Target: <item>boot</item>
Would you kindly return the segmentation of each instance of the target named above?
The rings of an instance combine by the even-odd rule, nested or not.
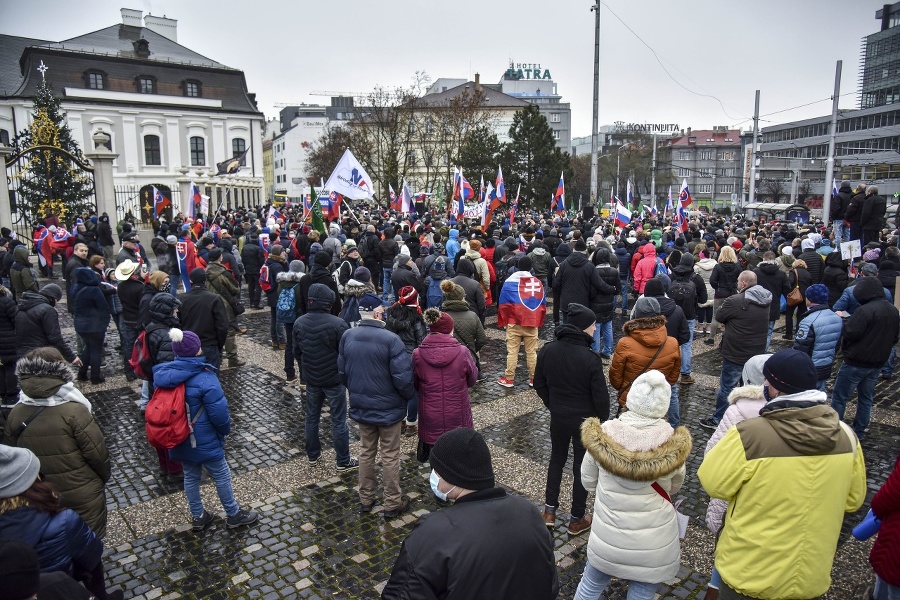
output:
[[[228,368],[233,368],[245,366],[247,363],[236,356],[228,359]]]

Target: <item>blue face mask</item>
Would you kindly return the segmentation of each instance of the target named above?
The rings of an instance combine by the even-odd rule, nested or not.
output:
[[[448,501],[448,494],[454,490],[456,487],[455,485],[452,489],[447,492],[442,492],[438,489],[438,485],[440,481],[440,478],[433,469],[430,475],[430,482],[431,488],[435,496],[444,502]]]

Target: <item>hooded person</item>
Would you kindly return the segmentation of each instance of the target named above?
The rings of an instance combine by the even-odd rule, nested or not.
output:
[[[473,428],[471,405],[468,389],[477,383],[478,371],[471,353],[453,336],[454,320],[450,315],[432,307],[425,311],[424,318],[430,332],[412,354],[412,365],[415,385],[418,394],[419,422],[418,432],[419,442],[417,457],[420,462],[427,462],[432,447],[441,435],[459,427]]]
[[[360,266],[354,271],[353,278],[349,280],[345,286],[345,299],[339,316],[345,320],[350,326],[354,326],[361,320],[360,308],[365,301],[371,304],[381,305],[381,300],[378,296],[373,282],[370,270],[366,267]]]
[[[17,361],[16,370],[21,389],[20,400],[13,408],[6,422],[5,443],[30,449],[41,461],[43,474],[59,491],[61,504],[76,511],[99,537],[104,537],[106,530],[107,516],[105,486],[111,475],[109,455],[104,435],[93,416],[91,403],[74,385],[74,374],[56,348],[44,347],[32,350]],[[27,421],[27,427],[20,426]]]
[[[619,410],[625,407],[630,388],[637,377],[650,369],[657,370],[664,374],[670,386],[676,383],[680,374],[680,348],[677,340],[669,336],[666,329],[666,318],[661,313],[658,299],[651,297],[639,297],[631,313],[631,319],[624,324],[623,329],[624,336],[618,341],[611,363],[609,373],[609,382],[618,392],[618,400]]]
[[[786,349],[774,353],[763,365],[763,394],[767,402],[756,418],[749,418],[730,428],[706,455],[698,471],[699,480],[710,497],[731,502],[716,543],[715,566],[721,577],[721,597],[784,598],[816,598],[828,592],[834,558],[845,516],[861,507],[866,495],[866,468],[862,450],[854,433],[827,404],[827,394],[816,389],[817,376],[813,359],[798,350]],[[797,527],[797,523],[815,523],[815,527]]]
[[[480,366],[479,353],[481,349],[487,342],[487,337],[483,326],[478,316],[469,306],[465,299],[465,292],[462,287],[446,279],[441,281],[441,289],[443,296],[442,309],[454,320],[453,336],[470,351],[478,369],[480,379]]]
[[[398,301],[393,303],[385,312],[385,328],[399,336],[408,355],[412,356],[413,351],[423,342],[428,332],[419,305],[419,296],[415,288],[411,286],[406,286],[398,290]],[[416,431],[418,398],[415,394],[409,401],[406,421],[400,429],[408,435],[414,435]]]
[[[443,434],[436,441],[429,456],[432,469],[430,481],[432,491],[440,499],[454,502],[451,506],[423,517],[405,540],[382,593],[382,599],[391,600],[410,598],[439,597],[451,600],[465,600],[473,598],[530,598],[548,600],[559,595],[552,540],[533,505],[521,496],[507,494],[503,488],[496,487],[490,451],[481,434],[469,428],[458,428]],[[501,570],[496,569],[499,561],[507,565]]]
[[[594,511],[584,573],[575,595],[577,600],[598,598],[613,577],[629,581],[629,593],[644,592],[640,597],[652,597],[659,583],[673,579],[680,569],[680,541],[676,510],[670,499],[681,489],[685,476],[685,463],[693,445],[690,434],[683,425],[673,429],[666,420],[671,392],[669,383],[661,372],[652,369],[635,378],[627,397],[627,411],[603,424],[598,418],[587,419],[582,426],[582,443],[588,452],[581,466],[581,479],[587,490],[595,492]]]
[[[480,241],[476,239],[469,242],[469,247],[465,254],[465,258],[471,260],[475,269],[475,279],[481,286],[482,291],[485,297],[485,305],[489,307],[492,303],[492,297],[490,291],[491,284],[490,271],[487,262],[481,255],[480,251],[482,246]]]
[[[484,325],[486,309],[484,293],[479,282],[475,280],[475,267],[472,261],[466,258],[461,258],[456,267],[456,276],[451,279],[452,282],[462,287],[465,292],[465,298],[471,309],[478,315],[480,320]]]

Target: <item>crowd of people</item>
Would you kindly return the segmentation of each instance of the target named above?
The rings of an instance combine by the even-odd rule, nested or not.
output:
[[[74,223],[69,245],[32,263],[33,251],[7,228],[0,231],[0,390],[5,420],[0,457],[0,537],[23,542],[37,553],[37,565],[17,572],[23,586],[43,587],[43,574],[59,571],[78,580],[97,598],[121,598],[121,591],[106,592],[100,557],[106,522],[104,487],[112,468],[103,433],[92,416],[91,391],[103,383],[104,347],[117,346],[122,376],[141,380],[138,404],[150,427],[157,427],[160,408],[179,389],[190,433],[171,445],[153,447],[164,477],[182,479],[193,528],[200,535],[215,519],[200,499],[200,479],[204,468],[214,482],[229,528],[251,526],[260,516],[236,502],[226,455],[232,420],[218,372],[245,366],[235,337],[247,332],[245,311],[268,309],[271,350],[283,353],[284,380],[305,396],[305,455],[311,465],[323,456],[319,428],[325,402],[330,413],[336,472],[359,471],[359,514],[395,519],[414,505],[401,488],[401,438],[415,437],[417,461],[431,465],[431,489],[442,510],[422,518],[403,545],[382,597],[556,597],[558,590],[551,534],[561,520],[569,535],[588,534],[586,565],[575,598],[598,599],[612,577],[629,581],[628,599],[653,598],[658,586],[678,574],[683,523],[673,500],[687,477],[697,476],[711,498],[706,524],[718,538],[707,598],[814,598],[827,592],[842,519],[865,501],[866,471],[860,442],[868,433],[876,381],[893,377],[900,318],[894,299],[900,267],[896,230],[884,222],[886,204],[874,186],[853,188],[843,181],[832,211],[833,226],[696,215],[685,231],[653,215],[620,229],[603,218],[522,212],[514,222],[499,215],[484,228],[438,213],[415,218],[361,204],[351,216],[314,231],[298,207],[223,210],[209,218],[157,220],[146,248],[128,217],[113,228],[107,215],[85,215]],[[474,427],[469,389],[477,385],[516,386],[520,347],[524,346],[527,382],[550,412],[550,451],[543,511],[497,486],[488,445]],[[719,349],[721,364],[715,404],[698,425],[712,432],[698,473],[685,471],[693,440],[683,423],[679,391],[693,384],[692,357],[695,335]],[[896,552],[900,505],[896,469],[872,506],[884,524],[872,554],[876,600],[900,595],[898,562],[879,558]],[[506,370],[496,382],[486,381],[482,366],[490,308],[506,338]],[[74,350],[63,336],[56,304],[64,298],[76,332]],[[561,474],[573,455],[571,508],[560,509]],[[770,354],[775,327],[783,313],[787,348]],[[861,257],[842,258],[841,242],[861,239]],[[348,418],[359,426],[359,456],[351,456]],[[556,339],[541,346],[538,335],[550,314]],[[841,421],[854,390],[858,401],[852,427]],[[617,342],[612,330],[617,318],[623,331]],[[109,247],[114,230],[121,250]]]

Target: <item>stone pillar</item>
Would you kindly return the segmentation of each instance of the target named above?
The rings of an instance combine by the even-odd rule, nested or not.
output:
[[[108,213],[111,222],[117,222],[117,216],[115,190],[113,171],[113,161],[120,155],[110,152],[108,145],[110,138],[101,128],[92,137],[94,144],[94,152],[85,154],[86,158],[93,164],[94,170],[95,194],[98,214]]]
[[[12,230],[12,214],[9,191],[7,182],[5,162],[13,152],[12,148],[5,146],[0,146],[0,167],[2,167],[2,182],[0,182],[0,226],[8,227]]]
[[[190,194],[190,182],[191,180],[188,175],[190,169],[183,165],[178,171],[182,175],[175,180],[179,188],[179,204],[177,207],[173,207],[173,219],[178,212],[181,212],[187,216],[190,214],[188,209],[191,201]]]

